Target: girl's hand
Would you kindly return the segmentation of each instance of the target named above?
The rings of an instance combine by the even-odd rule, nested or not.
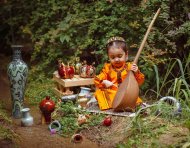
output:
[[[112,82],[108,80],[104,80],[103,79],[102,84],[104,84],[106,88],[108,88],[112,86],[116,87],[117,89],[118,87],[118,86]]]
[[[136,72],[138,71],[138,66],[137,65],[133,63],[131,67],[131,71]]]
[[[113,84],[114,83],[108,80],[103,80],[102,82],[106,87],[107,88],[111,87]]]

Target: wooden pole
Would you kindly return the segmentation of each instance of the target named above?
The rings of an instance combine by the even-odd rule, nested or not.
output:
[[[133,62],[133,63],[137,64],[140,54],[144,46],[147,39],[149,33],[157,17],[160,12],[160,8],[159,8],[154,16],[154,17],[149,26],[144,37],[139,49]]]

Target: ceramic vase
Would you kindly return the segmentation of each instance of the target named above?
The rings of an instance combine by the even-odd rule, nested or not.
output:
[[[83,95],[88,98],[91,96],[90,93],[91,89],[87,87],[80,87],[80,89],[81,89],[79,94]]]
[[[51,114],[54,110],[55,108],[55,104],[53,100],[51,100],[50,96],[46,96],[46,98],[41,101],[39,105],[39,107],[41,111],[43,116],[44,116],[45,120],[46,123],[50,123],[51,121]]]
[[[21,111],[23,107],[24,98],[25,88],[28,72],[28,67],[24,61],[22,60],[21,51],[22,45],[12,45],[13,53],[13,58],[9,65],[8,66],[8,71],[7,69],[8,76],[10,83],[10,87],[12,103],[12,114],[14,118],[21,118],[22,114],[21,115]]]
[[[80,72],[80,68],[82,65],[82,63],[80,63],[80,58],[77,57],[76,59],[75,70],[75,74],[79,74]]]
[[[22,112],[21,125],[22,126],[32,126],[33,124],[33,117],[31,116],[29,111],[31,110],[28,108],[24,108],[20,111]]]

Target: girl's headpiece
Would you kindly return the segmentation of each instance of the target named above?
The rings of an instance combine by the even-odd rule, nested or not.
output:
[[[116,36],[117,37],[112,37],[109,39],[108,40],[106,44],[106,46],[112,42],[117,41],[125,42],[124,38]]]

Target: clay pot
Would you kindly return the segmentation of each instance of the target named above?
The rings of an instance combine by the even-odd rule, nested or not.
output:
[[[41,101],[39,105],[40,111],[41,109],[42,114],[45,118],[45,122],[48,123],[52,122],[51,121],[51,114],[54,110],[55,108],[55,104],[53,100],[52,99],[51,101],[49,96],[45,96],[47,97]]]
[[[81,143],[83,140],[83,138],[81,134],[74,134],[71,139],[72,142],[77,143]]]
[[[50,123],[49,127],[49,131],[50,129],[51,134],[55,134],[55,133],[60,131],[62,126],[61,125],[59,121],[58,120],[54,120],[54,121]]]

